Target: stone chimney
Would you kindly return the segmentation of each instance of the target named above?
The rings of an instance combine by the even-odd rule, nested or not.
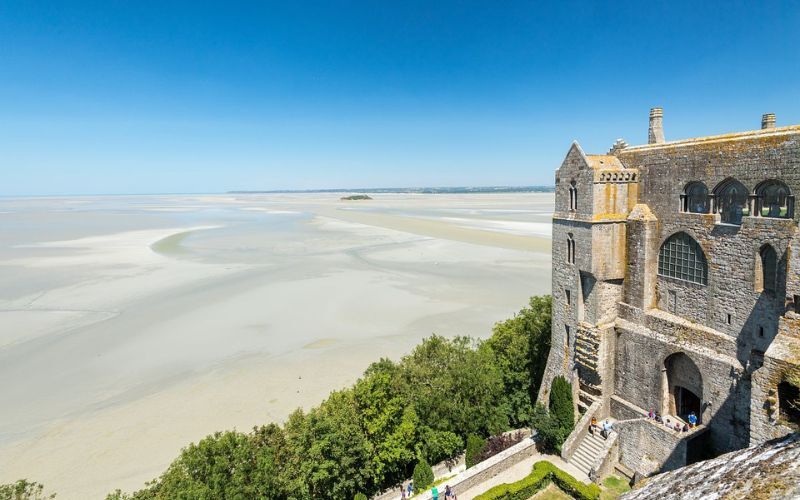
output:
[[[657,107],[650,110],[649,126],[648,143],[651,144],[664,143],[665,141],[662,122],[663,112],[662,108]]]
[[[775,128],[776,124],[776,118],[774,113],[767,113],[762,115],[761,129]]]

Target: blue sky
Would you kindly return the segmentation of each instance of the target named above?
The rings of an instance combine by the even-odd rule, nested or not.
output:
[[[800,123],[800,5],[796,2],[555,2],[441,1],[201,2],[134,1],[60,2],[3,0],[0,11],[0,195],[198,192],[256,189],[549,184],[572,139],[578,139],[588,152],[605,152],[618,136],[633,144],[646,141],[649,107],[663,105],[666,139],[759,128],[761,113],[776,112],[779,125]]]

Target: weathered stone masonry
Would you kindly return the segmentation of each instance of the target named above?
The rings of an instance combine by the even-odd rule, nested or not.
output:
[[[630,418],[630,407],[684,418],[694,410],[704,427],[702,447],[719,454],[780,436],[795,428],[797,417],[781,399],[778,387],[800,363],[800,240],[794,195],[800,192],[800,126],[775,127],[775,115],[764,115],[761,130],[676,141],[665,142],[660,108],[652,109],[648,145],[630,146],[618,139],[607,155],[588,155],[574,142],[556,175],[556,195],[553,225],[553,302],[552,347],[539,398],[545,402],[552,379],[561,374],[573,383],[578,411],[584,412],[595,400],[601,403],[601,414],[621,419]],[[676,456],[689,461],[696,451],[690,442],[679,442],[680,450],[659,462],[664,469],[679,466]],[[643,442],[621,446],[661,449],[664,443],[645,442],[652,433],[639,432]],[[615,409],[625,407],[627,415],[614,415]]]

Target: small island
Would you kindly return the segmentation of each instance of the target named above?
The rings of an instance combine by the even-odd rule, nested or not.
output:
[[[351,195],[342,197],[340,199],[345,201],[362,200],[371,200],[373,199],[369,196],[364,194],[359,194],[355,195]]]

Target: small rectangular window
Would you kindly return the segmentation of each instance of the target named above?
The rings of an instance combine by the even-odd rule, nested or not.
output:
[[[726,322],[729,326],[732,322],[732,315],[729,313],[727,313],[726,316]]]
[[[569,347],[570,343],[570,327],[569,325],[565,325],[566,340],[566,344],[567,348]]]
[[[565,297],[566,303],[567,305],[571,305],[571,292],[569,289],[565,289]]]
[[[674,315],[677,311],[677,294],[675,290],[669,290],[668,295],[668,304],[669,312],[673,313]]]
[[[758,331],[758,336],[761,338],[765,337],[764,336],[764,330],[763,326],[759,326]]]

